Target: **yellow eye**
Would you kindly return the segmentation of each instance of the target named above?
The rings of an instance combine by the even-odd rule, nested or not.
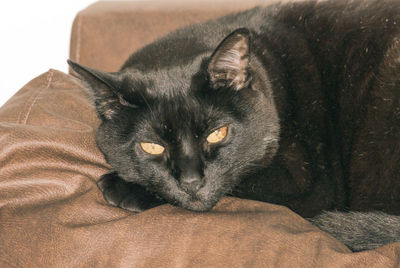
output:
[[[206,139],[208,142],[212,144],[220,142],[226,137],[228,128],[227,125],[216,130],[209,135]]]
[[[149,154],[155,155],[159,155],[163,153],[165,149],[163,146],[154,143],[150,143],[142,142],[140,145],[143,151]]]

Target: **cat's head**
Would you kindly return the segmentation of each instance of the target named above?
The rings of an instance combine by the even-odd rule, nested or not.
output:
[[[87,83],[92,90],[97,113],[102,121],[97,134],[97,144],[112,167],[124,179],[141,185],[173,204],[195,211],[205,211],[211,209],[222,196],[230,191],[244,174],[258,165],[267,163],[274,155],[278,147],[279,123],[269,82],[263,69],[250,50],[250,33],[245,29],[239,29],[224,39],[214,51],[195,55],[191,61],[175,66],[171,64],[165,68],[151,69],[151,62],[143,63],[148,65],[145,72],[133,67],[126,67],[115,73],[104,72],[69,62],[71,66]]]

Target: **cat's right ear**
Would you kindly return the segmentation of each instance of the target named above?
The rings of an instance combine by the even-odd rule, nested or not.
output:
[[[94,102],[96,107],[96,111],[101,119],[112,119],[114,114],[124,105],[128,105],[119,92],[120,87],[122,82],[122,78],[120,74],[116,73],[111,73],[98,70],[84,66],[70,60],[66,61],[74,71],[79,74],[80,78],[85,82],[91,90],[91,94],[94,98]]]

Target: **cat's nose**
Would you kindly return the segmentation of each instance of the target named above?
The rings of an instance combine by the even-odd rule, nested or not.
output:
[[[185,177],[181,178],[180,186],[187,192],[191,192],[194,193],[198,191],[202,186],[203,185],[203,181],[200,176],[187,176],[189,177]]]
[[[176,175],[176,178],[179,182],[181,188],[186,192],[190,194],[195,194],[203,185],[204,181],[203,176],[204,176],[203,171],[203,165],[200,156],[192,156],[182,155],[178,162],[177,169],[179,171]]]

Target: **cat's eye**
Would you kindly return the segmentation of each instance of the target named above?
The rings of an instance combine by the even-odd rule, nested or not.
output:
[[[216,130],[207,136],[206,141],[212,144],[213,144],[221,142],[226,136],[227,134],[228,129],[227,125]]]
[[[141,149],[145,152],[152,155],[161,155],[165,150],[165,148],[159,144],[153,143],[142,142],[141,144],[140,142]]]

